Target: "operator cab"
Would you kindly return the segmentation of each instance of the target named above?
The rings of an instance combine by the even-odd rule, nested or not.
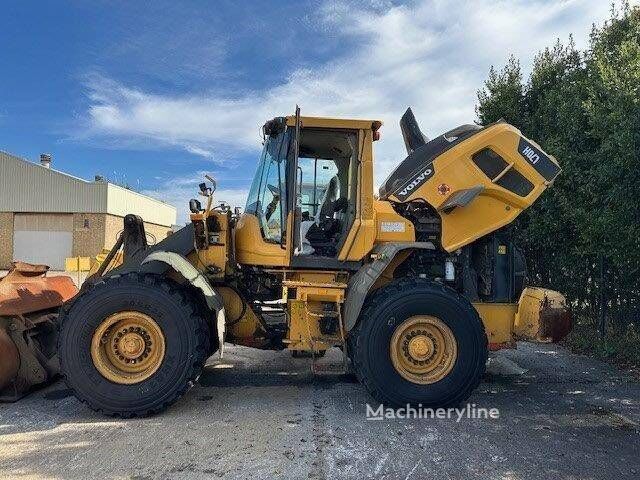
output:
[[[358,150],[359,128],[351,128],[305,125],[304,121],[291,125],[287,118],[279,117],[267,122],[263,127],[264,139],[262,155],[248,195],[245,214],[255,218],[262,242],[280,246],[290,252],[291,266],[300,266],[308,262],[304,259],[337,258],[356,216],[356,197],[358,193]],[[250,236],[243,234],[240,242]],[[292,242],[289,250],[287,242]]]

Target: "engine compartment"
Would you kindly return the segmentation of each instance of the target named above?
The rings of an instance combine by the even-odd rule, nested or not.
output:
[[[402,216],[411,220],[415,228],[417,242],[430,241],[436,246],[436,250],[417,250],[395,270],[394,277],[415,276],[430,279],[444,283],[453,288],[473,302],[509,303],[516,302],[526,285],[527,271],[525,257],[513,240],[510,227],[504,227],[452,252],[448,252],[442,247],[441,236],[441,216],[434,208],[424,202],[394,203],[394,209]]]

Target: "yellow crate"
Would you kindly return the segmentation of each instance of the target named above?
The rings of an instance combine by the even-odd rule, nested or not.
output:
[[[65,259],[65,271],[70,272],[89,271],[91,267],[91,257],[69,257]]]

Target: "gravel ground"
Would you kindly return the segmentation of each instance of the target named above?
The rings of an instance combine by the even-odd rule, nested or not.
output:
[[[287,352],[264,352],[230,346],[224,359],[211,358],[198,384],[168,412],[152,418],[126,421],[99,416],[78,403],[62,383],[54,384],[14,404],[0,405],[0,478],[67,479],[111,478],[144,480],[157,479],[242,478],[391,478],[510,479],[533,478],[575,479],[640,479],[640,385],[624,374],[601,362],[571,354],[559,346],[520,344],[518,350],[501,352],[491,359],[486,379],[469,401],[478,407],[499,409],[500,419],[413,419],[372,421],[365,419],[366,402],[376,406],[351,376],[312,376],[308,359],[292,359]],[[330,352],[323,361],[337,361],[339,352]]]

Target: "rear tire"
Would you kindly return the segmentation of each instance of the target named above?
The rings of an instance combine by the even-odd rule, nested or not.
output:
[[[67,384],[79,399],[95,410],[107,415],[125,417],[147,416],[164,410],[184,394],[197,379],[206,360],[210,344],[209,326],[198,313],[197,300],[175,282],[152,275],[129,274],[121,277],[111,277],[99,282],[79,297],[63,315],[61,322],[58,349],[62,373]],[[103,353],[101,349],[119,341],[104,324],[112,318],[128,317],[122,312],[130,312],[133,319],[142,319],[141,325],[149,325],[150,334],[144,332],[141,338],[132,330],[129,352],[116,352],[115,362],[113,352]],[[118,364],[119,353],[139,356],[138,364],[157,362],[141,373],[126,374],[113,367],[114,373],[109,372],[104,365],[110,368]],[[149,348],[161,343],[159,350],[145,354],[144,339],[149,340]],[[101,338],[103,331],[105,340],[102,346],[96,340]]]
[[[354,370],[359,380],[373,397],[381,403],[393,406],[418,405],[425,407],[445,407],[454,406],[467,399],[479,383],[485,371],[487,356],[487,339],[481,319],[469,301],[451,289],[439,284],[422,279],[408,278],[394,281],[373,293],[367,300],[355,328],[350,332],[349,343]],[[446,356],[435,362],[434,370],[416,375],[400,368],[403,362],[408,363],[393,345],[400,345],[400,351],[411,343],[397,338],[415,318],[425,318],[443,331],[441,344],[448,344],[450,361],[447,365]],[[416,349],[427,357],[430,352],[437,352],[438,341],[431,342],[432,334],[424,331],[432,327],[427,324],[427,328],[417,327],[418,333],[428,333]],[[414,332],[408,334],[407,339],[413,338]],[[408,358],[418,364],[420,359]]]

